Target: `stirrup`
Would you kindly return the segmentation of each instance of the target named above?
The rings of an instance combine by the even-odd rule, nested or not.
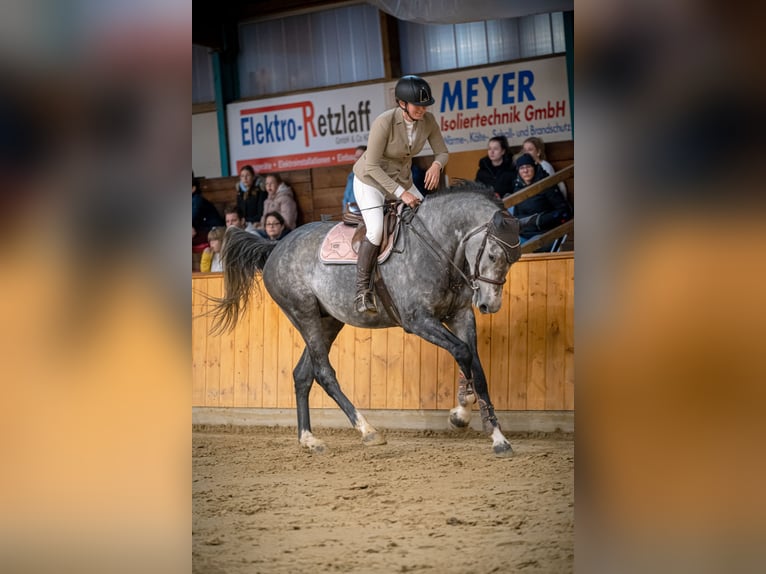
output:
[[[373,296],[373,293],[369,290],[365,290],[358,293],[357,294],[354,301],[356,311],[360,313],[364,313],[377,314],[377,309]]]

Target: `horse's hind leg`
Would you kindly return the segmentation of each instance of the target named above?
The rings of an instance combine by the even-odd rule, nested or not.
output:
[[[331,318],[320,320],[305,317],[302,321],[294,324],[300,325],[300,329],[306,343],[306,348],[294,372],[294,377],[296,388],[296,401],[298,410],[299,438],[301,445],[315,452],[322,452],[325,448],[325,444],[311,434],[308,404],[308,395],[314,378],[319,384],[338,405],[354,427],[361,432],[363,443],[368,446],[385,444],[386,440],[381,433],[371,426],[340,389],[336,374],[329,361],[329,349],[343,326],[343,323]]]
[[[357,410],[341,390],[334,371],[325,355],[321,361],[320,367],[315,369],[316,380],[327,393],[339,406],[346,415],[354,428],[356,428],[362,435],[363,444],[370,446],[386,444],[384,436],[371,425],[367,421],[363,415]]]
[[[314,436],[311,429],[309,402],[309,394],[314,381],[314,367],[312,363],[308,345],[307,345],[293,371],[294,385],[295,390],[299,441],[301,446],[316,454],[320,454],[326,450],[326,446],[324,442]],[[321,336],[326,348],[330,347],[345,324],[330,317],[320,319],[321,329]]]
[[[310,357],[307,349],[304,350],[293,372],[296,401],[299,444],[313,453],[319,454],[325,451],[326,447],[324,442],[314,437],[311,431],[309,407],[308,399],[314,376]]]

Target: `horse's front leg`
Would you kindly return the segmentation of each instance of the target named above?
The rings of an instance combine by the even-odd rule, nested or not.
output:
[[[449,423],[451,428],[461,430],[467,429],[470,424],[472,405],[476,403],[476,396],[472,380],[466,378],[465,374],[461,370],[459,374],[457,398],[458,404],[456,407],[450,410]]]
[[[471,309],[466,312],[461,312],[450,320],[447,325],[454,334],[469,346],[472,358],[471,365],[472,369],[467,373],[461,369],[458,385],[458,405],[450,411],[450,424],[455,428],[466,428],[470,422],[471,406],[478,400],[483,428],[491,437],[493,441],[493,450],[497,456],[512,456],[513,452],[511,445],[503,434],[488,393],[488,384],[479,358],[476,340],[475,318]]]

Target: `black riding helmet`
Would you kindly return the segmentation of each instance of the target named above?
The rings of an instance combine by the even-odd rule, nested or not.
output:
[[[435,101],[432,95],[431,89],[429,85],[423,78],[413,75],[405,75],[397,83],[395,89],[395,97],[399,100],[419,106],[428,106],[433,105]]]

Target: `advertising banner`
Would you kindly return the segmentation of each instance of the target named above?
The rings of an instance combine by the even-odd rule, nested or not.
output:
[[[232,173],[236,174],[243,165],[251,164],[257,172],[286,171],[353,163],[355,146],[366,144],[371,124],[379,114],[395,105],[393,94],[396,81],[230,104],[227,108],[228,138]],[[428,109],[436,118],[450,153],[486,149],[487,140],[496,135],[506,135],[511,146],[520,146],[526,137],[539,136],[546,142],[572,140],[571,118],[565,57],[557,57],[449,73],[424,76],[431,86],[436,103]],[[420,155],[433,153],[427,146]]]
[[[534,136],[540,137],[546,142],[572,140],[572,130],[565,57],[558,57],[521,63],[425,77],[432,88],[437,103],[429,109],[437,118],[450,153],[486,148],[487,140],[496,135],[506,135],[510,146],[520,146],[527,137]]]
[[[309,93],[299,95],[230,104],[227,108],[228,141],[233,174],[238,172],[243,165],[250,164],[259,173],[286,171],[353,163],[356,146],[366,144],[372,121],[388,107],[385,102],[384,83],[358,87]]]

